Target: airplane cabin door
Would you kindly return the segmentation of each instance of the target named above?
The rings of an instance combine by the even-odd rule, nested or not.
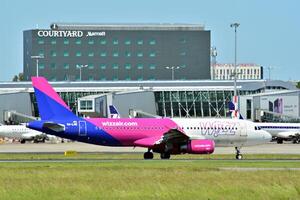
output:
[[[247,135],[247,125],[243,123],[241,124],[240,125],[240,136],[246,137]]]
[[[87,134],[87,132],[86,121],[79,121],[79,136],[86,136]]]

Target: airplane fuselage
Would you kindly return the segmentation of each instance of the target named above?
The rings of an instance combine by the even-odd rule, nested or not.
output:
[[[268,132],[274,137],[277,137],[279,133],[284,132],[291,132],[295,133],[296,132],[300,133],[300,123],[255,123],[255,125]]]
[[[2,125],[4,126],[0,126],[0,137],[15,138],[20,139],[24,139],[28,140],[40,135],[42,135],[44,134],[40,132],[35,130],[30,129],[23,125]]]
[[[76,120],[68,122],[64,121],[57,121],[55,122],[64,125],[64,131],[58,132],[48,129],[41,129],[46,133],[69,139],[95,144],[109,146],[134,146],[134,142],[140,139],[150,137],[161,136],[169,130],[172,129],[180,129],[191,139],[210,139],[215,141],[216,146],[248,146],[262,144],[271,138],[266,136],[260,130],[256,130],[253,123],[245,120],[224,119],[182,118],[175,118],[171,119],[167,118],[160,119],[124,118],[120,119],[98,118],[87,118],[89,119]],[[32,125],[31,128],[35,128]]]

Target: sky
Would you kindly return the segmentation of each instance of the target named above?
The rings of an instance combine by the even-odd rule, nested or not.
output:
[[[236,22],[240,23],[237,34],[237,44],[238,48],[237,63],[255,63],[265,67],[265,77],[269,78],[268,68],[271,67],[271,79],[288,80],[300,80],[300,65],[298,61],[300,54],[299,48],[300,42],[300,0],[294,0],[180,0],[86,0],[82,1],[66,0],[51,0],[47,1],[35,0],[0,0],[0,81],[11,81],[13,76],[23,71],[23,31],[37,28],[48,29],[51,23],[55,22],[76,23],[180,23],[201,24],[205,25],[205,29],[211,31],[211,45],[216,47],[218,52],[217,63],[234,63],[234,31],[230,24]]]

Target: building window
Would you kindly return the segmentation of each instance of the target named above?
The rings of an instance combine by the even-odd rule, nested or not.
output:
[[[117,52],[113,52],[113,57],[118,57],[119,55],[119,53]]]
[[[89,45],[93,45],[94,44],[94,40],[90,39],[88,42]]]
[[[44,44],[44,39],[39,38],[38,40],[38,44]]]
[[[94,64],[90,63],[89,65],[88,63],[88,68],[90,69],[94,69]]]
[[[52,39],[51,42],[52,45],[56,44],[56,42],[57,44],[56,39]]]
[[[137,57],[143,57],[143,53],[142,52],[138,52],[137,55]]]
[[[130,45],[131,44],[131,40],[127,39],[126,41],[125,39],[125,45]]]
[[[178,55],[182,56],[186,56],[186,52],[180,52],[180,54]]]
[[[112,65],[113,69],[119,69],[119,65],[115,63],[115,64]]]
[[[62,42],[66,45],[70,44],[69,43],[69,39],[64,39],[64,42]]]
[[[78,57],[82,56],[82,53],[80,52],[76,52],[76,57]]]
[[[127,63],[125,65],[125,69],[130,70],[131,68],[131,64]]]
[[[126,81],[130,81],[132,79],[130,77],[126,77],[125,79]]]
[[[40,68],[38,69],[44,69],[45,67],[44,63],[39,63],[38,67]]]
[[[149,42],[150,45],[155,45],[156,44],[156,40],[155,39],[151,39]]]
[[[88,79],[89,81],[93,81],[94,79],[94,77],[93,76],[89,76]]]
[[[104,70],[105,68],[106,70],[106,64],[100,64],[100,69]]]
[[[51,63],[50,66],[51,69],[56,69],[56,64],[55,63]]]
[[[137,69],[143,69],[143,64],[137,64]]]
[[[68,77],[65,73],[64,80],[65,81],[69,80],[68,79]]]
[[[52,50],[50,53],[52,57],[56,57],[56,55],[57,55],[55,51]]]
[[[149,77],[149,80],[154,81],[156,79],[153,77]]]
[[[81,39],[76,39],[75,44],[80,45],[81,43]]]
[[[93,101],[91,100],[82,100],[84,101],[80,101],[80,110],[93,110]]]
[[[186,66],[187,65],[183,64],[179,67],[182,68],[186,68]]]
[[[94,52],[89,52],[88,55],[88,57],[93,57],[94,56]]]
[[[155,64],[151,64],[150,63],[149,68],[152,70],[156,69],[156,65]]]
[[[106,79],[107,78],[103,77],[102,76],[101,81],[105,81]]]
[[[155,52],[151,52],[149,55],[149,57],[156,57],[156,53]]]
[[[112,77],[114,78],[111,80],[116,81],[118,80],[118,77]]]
[[[138,40],[137,43],[139,45],[143,45],[143,40]]]
[[[101,39],[100,42],[101,45],[106,45],[107,41],[105,39]]]
[[[42,50],[40,50],[38,54],[40,54],[38,55],[44,57],[44,51]]]
[[[69,52],[65,51],[64,53],[64,57],[68,57],[69,56]]]
[[[64,69],[69,69],[69,64],[67,63],[64,64]]]
[[[186,39],[185,38],[181,38],[180,41],[180,43],[185,44],[186,43]]]
[[[102,57],[106,57],[107,55],[107,53],[105,52],[101,52],[100,55]]]
[[[138,77],[137,79],[138,81],[142,81],[143,79],[143,77]]]
[[[113,45],[118,45],[119,43],[118,39],[114,39],[113,41]]]
[[[125,56],[127,57],[131,57],[131,52],[125,52]]]

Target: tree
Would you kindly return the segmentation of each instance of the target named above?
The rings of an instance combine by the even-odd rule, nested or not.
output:
[[[19,74],[14,76],[12,81],[14,82],[23,81],[24,81],[24,77],[23,73],[19,73]]]
[[[19,81],[18,80],[18,76],[16,75],[14,76],[12,81],[15,82]]]
[[[299,90],[300,88],[300,81],[299,81],[296,86]]]

